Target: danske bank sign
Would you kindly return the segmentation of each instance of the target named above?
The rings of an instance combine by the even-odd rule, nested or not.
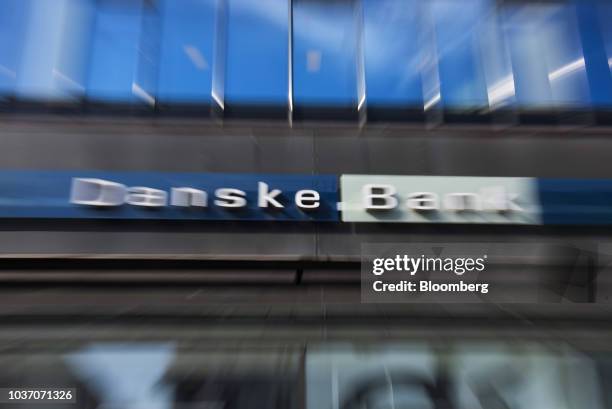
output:
[[[194,219],[211,220],[314,221],[328,222],[459,223],[545,224],[550,223],[612,223],[612,182],[605,180],[573,180],[500,177],[399,176],[393,175],[304,175],[129,172],[70,171],[2,171],[0,175],[0,218]]]
[[[209,188],[206,180],[189,186],[183,185],[172,186],[167,190],[149,186],[130,186],[110,180],[97,178],[73,178],[70,197],[70,203],[82,206],[109,208],[127,205],[156,209],[168,207],[191,208],[204,215],[207,208],[233,210],[232,217],[237,215],[235,210],[250,208],[274,217],[274,211],[289,208],[299,211],[305,216],[323,207],[336,208],[342,211],[344,221],[364,222],[371,221],[418,222],[516,222],[524,223],[537,222],[536,210],[528,199],[532,193],[519,179],[461,178],[445,178],[427,177],[369,176],[343,175],[342,180],[342,203],[322,203],[321,193],[313,188],[292,187],[285,191],[278,187],[279,179],[273,186],[262,180],[253,181],[252,186],[239,188],[229,186]],[[286,183],[282,183],[285,190]]]
[[[447,223],[507,223],[540,224],[540,210],[538,202],[537,187],[532,178],[482,177],[401,176],[382,175],[341,175],[341,184],[342,220],[349,222],[396,222]]]

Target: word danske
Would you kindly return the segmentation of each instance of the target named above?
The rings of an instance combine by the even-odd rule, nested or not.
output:
[[[70,196],[70,203],[81,205],[108,207],[120,206],[126,204],[147,207],[163,207],[169,205],[183,207],[197,207],[204,208],[208,207],[210,201],[215,206],[226,208],[242,208],[247,206],[247,191],[233,188],[219,188],[215,190],[211,199],[207,191],[190,187],[172,187],[169,193],[164,190],[141,186],[129,187],[123,184],[102,179],[90,178],[73,178]],[[279,209],[285,207],[286,202],[280,189],[271,189],[269,185],[263,182],[257,182],[257,207],[262,208]],[[311,210],[320,208],[320,193],[310,189],[297,190],[293,198],[297,207],[304,210]]]

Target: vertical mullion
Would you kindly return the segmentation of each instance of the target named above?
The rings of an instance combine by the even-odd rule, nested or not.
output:
[[[290,126],[294,125],[293,124],[293,113],[294,109],[293,92],[293,0],[288,0],[288,121]]]
[[[218,0],[217,5],[215,38],[213,47],[212,80],[211,94],[212,100],[212,112],[213,116],[221,116],[225,108],[225,80],[227,36],[227,0]]]
[[[366,87],[365,70],[364,31],[364,13],[362,0],[354,0],[354,11],[357,35],[356,54],[356,65],[357,73],[356,77],[357,87],[357,108],[359,124],[362,126],[367,122],[367,106]]]

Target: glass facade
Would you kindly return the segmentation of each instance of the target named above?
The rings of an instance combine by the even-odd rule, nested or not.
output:
[[[87,95],[91,100],[118,102],[122,103],[136,101],[138,97],[150,105],[154,104],[153,97],[150,92],[146,91],[139,75],[139,67],[145,58],[141,50],[141,41],[144,41],[144,14],[152,10],[145,10],[145,5],[142,0],[133,0],[122,2],[111,0],[100,0],[93,3],[93,22],[87,86]]]
[[[211,99],[214,45],[216,38],[215,34],[216,22],[216,0],[162,0],[160,4],[161,25],[159,71],[159,84],[158,93],[160,101],[164,103],[192,103],[196,104],[209,103]]]
[[[480,29],[489,12],[489,2],[485,0],[468,0],[464,2],[459,2],[452,0],[436,0],[429,3],[429,11],[432,17],[439,71],[441,105],[455,108],[460,107],[475,108],[487,106],[487,102],[483,66],[488,61],[482,61],[480,48],[482,36]]]
[[[153,110],[160,104],[183,104],[251,106],[341,108],[357,110],[366,107],[402,110],[450,110],[462,112],[490,112],[500,108],[527,110],[610,110],[612,103],[612,6],[603,0],[576,0],[540,2],[481,0],[333,0],[57,0],[4,0],[0,5],[0,98],[49,102],[135,104]]]
[[[504,26],[513,64],[517,102],[522,107],[544,108],[558,106],[574,107],[587,106],[590,102],[589,88],[586,76],[583,48],[581,43],[574,5],[558,4],[528,4],[504,9]]]
[[[228,104],[247,105],[288,105],[288,98],[289,65],[288,58],[289,23],[288,25],[289,7],[287,0],[228,0],[227,35],[227,57],[225,77],[225,98]]]
[[[359,35],[355,1],[350,0],[330,2],[314,0],[295,0],[293,11],[293,76],[294,98],[296,105],[314,106],[357,106],[357,48]]]
[[[366,98],[369,106],[391,106],[395,107],[410,106],[423,106],[423,83],[421,75],[423,57],[422,53],[423,45],[419,33],[422,11],[422,3],[418,0],[365,0],[363,4],[364,10],[364,43],[365,81],[367,85],[367,93]]]
[[[17,75],[20,65],[22,49],[24,43],[25,29],[24,21],[28,11],[27,2],[22,0],[8,0],[0,3],[0,94],[5,96],[14,94]]]

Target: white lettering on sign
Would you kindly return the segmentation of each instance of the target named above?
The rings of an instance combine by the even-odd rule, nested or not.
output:
[[[220,207],[231,208],[239,208],[247,206],[246,193],[242,190],[230,188],[220,188],[215,191],[215,195],[218,199],[213,202]]]
[[[87,178],[73,178],[70,199],[71,203],[81,205],[107,207],[120,206],[126,204],[145,207],[163,207],[168,205],[168,195],[170,206],[193,208],[208,208],[208,193],[204,190],[188,187],[174,187],[170,189],[170,194],[163,190],[145,186],[129,187],[123,184],[101,179]],[[233,188],[219,188],[215,190],[212,203],[216,206],[224,208],[242,208],[247,206],[247,195],[245,191]],[[257,182],[257,207],[277,209],[286,207],[281,201],[283,192],[279,189],[271,188],[267,183]],[[304,189],[296,192],[294,198],[296,207],[303,210],[311,210],[320,208],[320,193],[314,190]]]
[[[396,208],[399,202],[395,196],[398,190],[393,185],[385,184],[368,184],[363,186],[362,190],[363,206],[365,210],[388,210]]]
[[[75,204],[106,207],[111,206],[117,206],[121,205],[125,202],[125,198],[127,191],[125,185],[100,179],[90,178],[74,178],[72,184],[70,202]]]
[[[312,190],[308,190],[307,189],[296,192],[295,197],[295,202],[297,206],[302,209],[306,209],[308,210],[315,209],[319,208],[320,204],[320,196],[319,192]]]
[[[518,194],[509,194],[503,186],[495,186],[483,188],[476,192],[454,192],[443,195],[442,200],[436,192],[413,192],[405,195],[406,199],[403,205],[399,201],[397,188],[389,184],[365,184],[362,189],[362,202],[364,210],[391,210],[403,206],[410,210],[419,211],[439,211],[444,210],[457,212],[476,211],[494,211],[499,212],[524,210],[517,202]]]

